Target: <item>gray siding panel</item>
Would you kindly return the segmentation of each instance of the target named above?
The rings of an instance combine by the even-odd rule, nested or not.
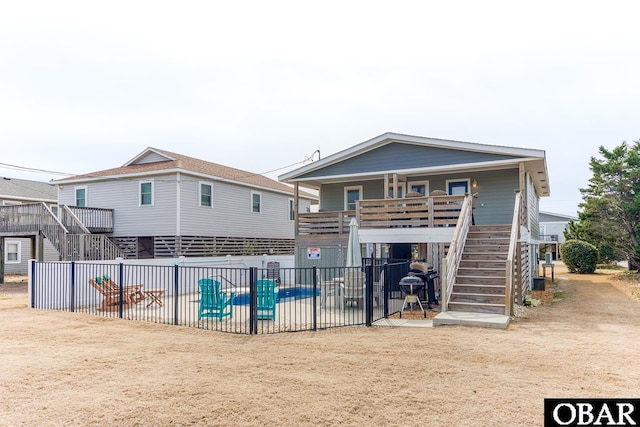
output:
[[[473,152],[435,147],[427,147],[413,144],[399,143],[391,143],[362,154],[356,157],[339,162],[301,176],[300,178],[308,178],[326,176],[394,170],[431,167],[459,164],[476,163],[515,159],[516,157],[512,156],[478,152]]]
[[[478,193],[474,215],[476,224],[511,224],[515,198],[515,191],[518,187],[519,177],[517,169],[506,169],[489,172],[481,172],[459,173],[447,175],[419,176],[406,177],[408,182],[419,181],[428,181],[429,191],[438,190],[446,190],[446,180],[477,180],[478,188],[471,189],[471,193]],[[339,211],[344,210],[344,186],[363,186],[364,199],[379,199],[384,197],[384,180],[372,180],[355,182],[323,185],[320,192],[320,209],[324,211]]]
[[[540,237],[539,216],[539,198],[536,193],[534,185],[531,177],[527,175],[527,210],[529,217],[529,227],[532,239],[537,241]]]

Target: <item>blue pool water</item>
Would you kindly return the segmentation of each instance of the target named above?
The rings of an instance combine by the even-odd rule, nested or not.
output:
[[[278,303],[282,302],[305,299],[313,297],[313,289],[304,287],[295,287],[291,288],[278,289],[277,300]],[[250,301],[250,294],[242,294],[234,296],[233,305],[249,305]],[[316,296],[320,296],[320,288],[316,292]]]

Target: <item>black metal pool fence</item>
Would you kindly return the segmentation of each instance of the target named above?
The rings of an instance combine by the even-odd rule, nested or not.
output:
[[[35,309],[56,310],[93,314],[101,316],[182,326],[240,334],[259,334],[316,330],[338,327],[362,325],[369,326],[377,320],[388,316],[397,287],[390,278],[403,276],[408,270],[408,262],[388,264],[369,259],[364,267],[260,268],[252,267],[242,268],[172,265],[145,265],[117,263],[53,262],[31,262],[29,289],[30,306]],[[364,278],[365,285],[360,300],[344,293],[344,278],[356,272]],[[260,292],[271,283],[274,294],[266,299]],[[217,292],[213,296],[203,290],[206,283],[214,286]],[[271,311],[265,316],[265,304],[270,305]],[[212,311],[210,306],[213,301],[216,307]]]

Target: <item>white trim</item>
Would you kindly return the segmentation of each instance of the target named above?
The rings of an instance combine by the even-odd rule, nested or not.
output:
[[[177,159],[159,151],[151,147],[148,147],[139,154],[133,158],[123,165],[123,167],[126,167],[137,163],[141,158],[145,157],[148,153],[153,153],[172,161],[177,160]]]
[[[335,175],[328,175],[303,178],[295,180],[301,183],[308,181],[318,181],[323,182],[332,181],[347,181],[355,178],[360,179],[379,179],[380,175],[398,173],[396,174],[405,176],[418,175],[432,175],[457,171],[473,172],[480,171],[494,171],[496,170],[518,168],[519,163],[528,161],[533,159],[511,159],[509,160],[503,160],[484,162],[444,165],[432,167],[388,170],[373,171],[365,173],[359,173]]]
[[[291,223],[295,221],[295,217],[297,213],[296,211],[295,213],[295,202],[293,198],[288,198],[287,207],[287,217],[289,221]],[[294,218],[290,218],[292,213],[293,213]]]
[[[154,180],[141,180],[138,184],[138,197],[139,207],[150,206],[154,206],[154,198],[155,200],[154,193],[155,191]],[[151,184],[151,203],[147,204],[143,204],[142,201],[142,184]]]
[[[524,158],[531,157],[538,159],[545,159],[545,154],[544,150],[527,149],[523,148],[500,146],[432,138],[398,134],[396,133],[385,133],[374,138],[346,149],[305,166],[279,176],[279,181],[285,181],[310,172],[347,159],[387,144],[396,142],[403,143],[411,143],[420,145],[461,150],[472,152],[482,152],[486,153],[499,154],[522,157],[517,162],[524,161]]]
[[[465,182],[466,184],[467,189],[466,193],[470,193],[471,191],[471,182],[469,178],[463,178],[459,179],[450,179],[445,181],[445,190],[449,196],[450,195],[451,195],[449,188],[450,183],[460,183]]]
[[[355,205],[353,209],[349,209],[348,204],[348,200],[347,195],[349,190],[358,190],[359,194],[359,196],[358,200],[362,200],[363,196],[363,188],[362,184],[357,186],[345,186],[343,192],[344,197],[343,200],[343,206],[344,210],[355,210]]]
[[[176,177],[176,235],[181,236],[181,185],[182,183],[181,178],[181,174],[177,172]]]
[[[262,212],[262,196],[261,192],[251,191],[250,206],[250,212],[256,214],[261,214]],[[254,211],[254,205],[253,198],[254,200],[254,195],[260,196],[259,197],[259,203],[258,208],[259,208],[258,212]]]
[[[86,183],[119,180],[128,180],[151,179],[150,177],[161,175],[161,176],[179,173],[197,178],[204,178],[216,182],[222,182],[249,188],[280,194],[291,195],[293,191],[292,187],[290,192],[280,189],[220,177],[204,173],[200,173],[182,168],[169,168],[165,169],[135,173],[108,175],[90,178],[84,177],[77,179],[62,179],[51,183],[59,186],[70,185],[77,183]],[[309,196],[300,193],[299,197],[306,200],[318,200],[318,197],[312,195]],[[283,183],[285,186],[290,184]]]
[[[88,186],[84,185],[85,186],[74,186],[74,206],[78,206],[77,200],[78,202],[77,191],[83,189],[84,191],[84,207],[85,207],[89,206],[88,201]]]
[[[398,192],[402,194],[402,197],[398,197],[396,194],[393,198],[403,198],[406,194],[407,193],[406,188],[406,184],[405,182],[401,182],[397,184],[397,186],[399,190],[403,190]],[[393,189],[395,185],[391,184],[388,186],[387,193],[388,197],[391,197],[390,193]]]
[[[425,196],[428,196],[430,191],[429,184],[429,180],[422,180],[420,181],[408,181],[407,184],[407,190],[408,192],[412,191],[411,188],[412,185],[418,185],[416,186],[423,185],[425,188]]]
[[[21,249],[22,251],[21,244],[22,242],[18,240],[6,240],[5,243],[5,251],[4,256],[5,264],[17,264],[21,263]],[[9,246],[12,245],[16,245],[17,251],[17,259],[15,260],[9,260]]]
[[[213,208],[213,183],[209,181],[199,181],[198,184],[198,207],[211,208]],[[205,205],[202,204],[202,186],[204,185],[209,186],[211,191],[210,196],[210,204],[209,206]]]

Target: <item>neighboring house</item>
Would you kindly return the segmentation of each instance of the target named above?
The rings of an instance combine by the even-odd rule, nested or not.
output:
[[[369,256],[391,259],[425,259],[440,271],[443,293],[443,310],[493,312],[511,314],[513,300],[520,303],[530,290],[537,263],[538,241],[540,235],[539,198],[549,196],[549,188],[545,152],[540,150],[480,144],[390,133],[386,133],[280,176],[279,181],[293,184],[297,192],[301,187],[319,191],[319,211],[315,213],[300,213],[296,219],[296,266],[329,266],[341,261],[347,245],[349,219],[354,217],[358,220],[361,243]]]
[[[2,260],[4,267],[4,273],[13,274],[27,274],[28,260],[37,258],[37,233],[28,232],[18,229],[9,229],[4,212],[6,207],[27,204],[39,203],[44,204],[54,211],[56,210],[57,200],[56,188],[48,183],[36,181],[4,177],[0,179],[0,207],[3,211],[0,224],[0,245],[3,249]],[[45,243],[42,249],[42,256],[46,261],[58,260],[58,253],[51,244]]]
[[[577,221],[578,217],[545,212],[540,212],[540,249],[542,253],[551,252],[553,259],[559,259],[559,245],[565,242],[564,232],[568,229],[569,220]]]
[[[71,233],[70,227],[76,228],[78,234],[105,235],[116,244],[119,251],[116,255],[128,258],[144,258],[271,254],[292,254],[294,246],[294,212],[307,212],[317,197],[309,193],[300,193],[294,198],[292,187],[257,174],[163,150],[149,147],[122,166],[52,181],[57,188],[60,211],[67,216],[59,215],[60,220]],[[77,258],[78,246],[64,258],[70,259]]]

